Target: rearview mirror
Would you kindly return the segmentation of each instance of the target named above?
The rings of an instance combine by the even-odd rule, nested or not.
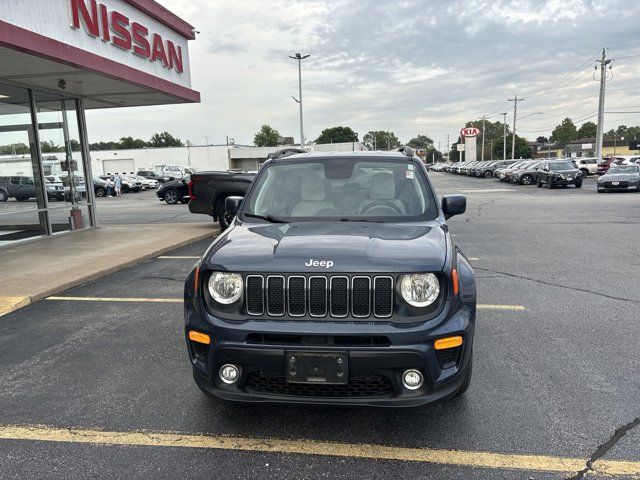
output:
[[[462,195],[447,195],[442,198],[442,210],[446,220],[453,216],[465,213],[466,209],[466,196]]]
[[[243,200],[243,197],[239,196],[230,196],[225,199],[225,214],[229,216],[234,216],[236,215]]]

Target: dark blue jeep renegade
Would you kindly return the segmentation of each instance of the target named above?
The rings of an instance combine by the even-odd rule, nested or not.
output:
[[[471,380],[476,298],[474,271],[451,237],[445,219],[465,212],[466,197],[458,195],[444,196],[440,205],[422,162],[408,149],[398,152],[309,153],[273,159],[264,164],[244,199],[230,196],[226,201],[226,214],[236,216],[230,227],[215,240],[190,274],[185,285],[185,334],[195,381],[204,392],[223,399],[244,402],[277,402],[392,406],[416,406],[465,392]]]

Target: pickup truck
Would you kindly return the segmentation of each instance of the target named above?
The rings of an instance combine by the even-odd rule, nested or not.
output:
[[[214,220],[219,223],[221,230],[225,230],[232,219],[225,216],[225,199],[230,196],[244,196],[257,172],[228,170],[230,171],[203,171],[191,175],[188,185],[189,200],[189,212],[197,214],[204,214],[212,216]]]

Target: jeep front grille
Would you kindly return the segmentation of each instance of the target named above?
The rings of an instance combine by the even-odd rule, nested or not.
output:
[[[371,276],[361,275],[351,276],[337,275],[333,276],[315,275],[306,276],[293,274],[291,275],[247,275],[245,279],[246,295],[246,311],[248,315],[278,317],[284,316],[321,318],[325,317],[340,318],[351,317],[361,319],[373,316],[377,318],[387,318],[392,315],[394,302],[394,279],[390,276]]]

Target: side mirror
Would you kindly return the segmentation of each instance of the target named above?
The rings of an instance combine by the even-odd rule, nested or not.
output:
[[[234,216],[236,215],[243,200],[243,197],[239,196],[230,196],[225,199],[225,214],[229,216]]]
[[[465,213],[466,209],[466,204],[467,200],[465,195],[447,195],[442,198],[442,210],[445,216],[445,219],[449,219],[453,216]]]

